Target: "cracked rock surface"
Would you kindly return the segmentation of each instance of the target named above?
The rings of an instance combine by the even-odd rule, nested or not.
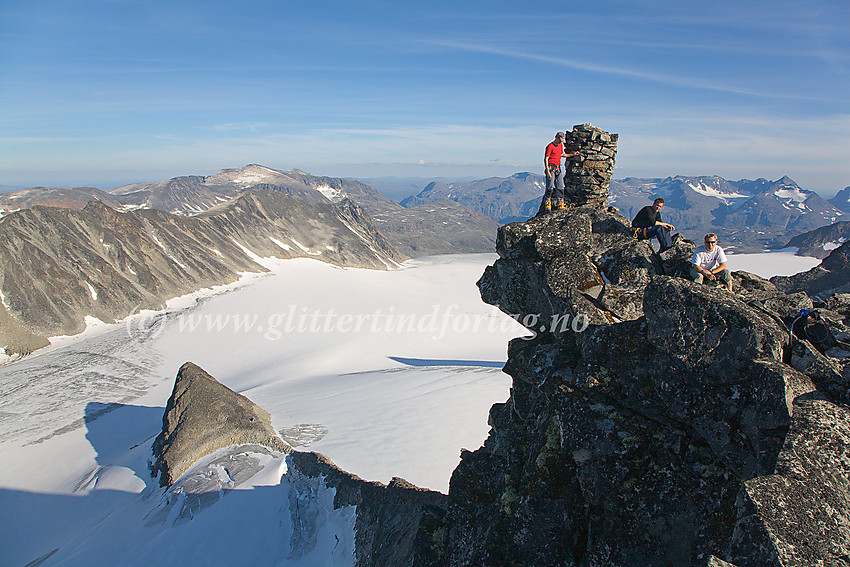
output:
[[[532,335],[511,341],[505,370],[514,380],[509,400],[490,409],[491,432],[482,449],[464,452],[450,483],[447,515],[437,523],[445,536],[433,565],[736,566],[846,565],[850,552],[850,415],[847,404],[848,363],[820,353],[806,341],[793,340],[788,330],[798,309],[817,306],[803,290],[787,295],[777,285],[747,272],[734,273],[735,293],[683,279],[694,244],[679,237],[672,249],[659,256],[647,242],[631,238],[627,220],[611,208],[583,205],[501,228],[496,246],[500,257],[479,280],[482,298],[525,323]],[[568,316],[585,318],[586,328],[566,326],[543,332],[538,323]],[[831,311],[836,329],[845,329],[843,312]],[[836,296],[822,307],[844,308],[843,296]]]

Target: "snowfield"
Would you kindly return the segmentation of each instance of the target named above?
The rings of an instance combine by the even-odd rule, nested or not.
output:
[[[510,378],[502,372],[508,340],[527,333],[517,322],[481,301],[475,283],[495,254],[418,258],[391,272],[340,268],[310,259],[264,262],[274,270],[269,274],[248,274],[239,283],[171,300],[165,313],[143,312],[111,326],[93,320],[83,335],[57,338],[56,344],[0,368],[0,502],[4,543],[0,548],[0,565],[82,565],[216,564],[351,565],[353,511],[332,510],[333,494],[321,487],[306,488],[286,475],[284,458],[265,455],[256,473],[236,486],[224,485],[209,494],[227,494],[209,507],[173,512],[182,494],[177,484],[166,493],[148,473],[148,459],[177,370],[186,360],[196,363],[228,387],[243,394],[271,413],[273,426],[300,449],[325,453],[343,468],[366,479],[387,482],[396,475],[424,487],[445,491],[462,448],[477,449],[486,437],[489,407],[508,398]],[[315,528],[311,535],[293,535],[289,507],[305,490]]]
[[[787,276],[806,271],[820,264],[821,260],[817,258],[808,256],[796,256],[797,248],[792,247],[758,254],[734,254],[727,252],[727,267],[732,271],[746,271],[767,278],[778,275]]]
[[[0,528],[3,534],[0,565],[229,565],[342,566],[354,563],[354,508],[333,510],[333,491],[288,469],[285,458],[256,445],[224,449],[199,461],[167,491],[149,476],[148,462],[178,367],[189,360],[271,413],[273,426],[297,449],[323,452],[342,468],[367,479],[385,482],[398,475],[417,485],[445,492],[462,448],[477,449],[486,438],[488,409],[509,396],[510,378],[501,372],[509,339],[529,334],[516,321],[481,301],[475,283],[495,254],[418,258],[390,272],[339,268],[311,259],[265,260],[272,273],[246,275],[240,282],[171,300],[165,312],[142,312],[111,326],[92,319],[83,335],[59,338],[52,346],[0,367]],[[765,276],[807,269],[819,261],[784,252],[759,255],[729,255],[729,266]]]

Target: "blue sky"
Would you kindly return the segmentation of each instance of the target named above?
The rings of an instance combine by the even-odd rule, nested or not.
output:
[[[493,1],[358,2],[261,0],[186,2],[173,1],[0,0],[0,185],[92,185],[103,188],[130,181],[157,180],[179,175],[206,174],[251,163],[337,176],[489,176],[541,170],[543,148],[555,132],[586,121],[621,136],[615,176],[718,175],[731,179],[790,176],[803,186],[830,195],[850,182],[850,1],[612,1],[541,3]]]

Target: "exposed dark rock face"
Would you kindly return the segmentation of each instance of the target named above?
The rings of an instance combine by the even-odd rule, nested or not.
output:
[[[500,257],[479,282],[483,298],[526,324],[533,336],[511,341],[505,372],[514,377],[510,399],[490,409],[491,436],[478,451],[464,453],[450,483],[447,515],[435,524],[448,535],[432,565],[569,565],[573,566],[728,565],[743,567],[806,565],[841,565],[850,552],[850,466],[850,413],[847,406],[847,363],[825,357],[809,346],[805,352],[790,349],[790,320],[799,308],[813,305],[804,293],[787,296],[772,283],[745,272],[734,273],[736,293],[680,278],[694,244],[681,240],[665,259],[627,233],[627,218],[587,205],[500,228],[497,250]],[[538,323],[562,316],[585,317],[590,325],[542,330]]]
[[[798,248],[797,255],[806,256],[811,256],[823,259],[827,257],[831,252],[845,242],[850,241],[850,221],[842,221],[816,229],[794,237],[784,246]]]
[[[225,387],[195,364],[188,362],[179,369],[175,382],[174,388],[165,408],[162,431],[153,443],[154,462],[151,471],[154,477],[159,476],[160,486],[170,486],[197,460],[220,449],[234,445],[255,443],[285,453],[292,453],[292,448],[279,437],[272,427],[270,414],[243,396]]]
[[[814,298],[824,301],[834,294],[846,294],[850,292],[850,242],[846,242],[834,250],[817,266],[808,271],[790,276],[774,276],[770,281],[783,291],[789,293],[802,291]]]
[[[363,567],[430,565],[431,548],[434,544],[434,526],[445,513],[445,494],[417,487],[400,478],[395,478],[387,485],[377,482],[369,482],[340,469],[325,456],[317,453],[294,452],[290,458],[290,478],[299,475],[322,482],[328,487],[336,490],[334,507],[356,506],[356,566]]]
[[[19,211],[0,219],[0,345],[9,353],[30,351],[48,344],[45,337],[78,333],[85,328],[84,317],[88,314],[108,323],[124,317],[139,309],[162,309],[166,300],[192,291],[237,280],[240,272],[261,272],[267,269],[255,261],[256,256],[286,258],[309,257],[344,266],[388,269],[405,258],[377,231],[365,214],[352,202],[310,204],[277,192],[249,192],[227,203],[195,217],[180,217],[152,209],[120,213],[99,202],[90,202],[82,211],[40,206]]]

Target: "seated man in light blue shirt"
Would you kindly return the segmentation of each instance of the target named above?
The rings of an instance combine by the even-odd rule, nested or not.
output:
[[[692,265],[690,272],[691,279],[698,283],[702,283],[706,279],[713,282],[718,283],[718,279],[725,283],[728,291],[733,292],[733,285],[730,271],[727,267],[727,258],[722,248],[717,243],[717,236],[713,233],[709,233],[705,237],[703,246],[697,247],[691,261]]]

